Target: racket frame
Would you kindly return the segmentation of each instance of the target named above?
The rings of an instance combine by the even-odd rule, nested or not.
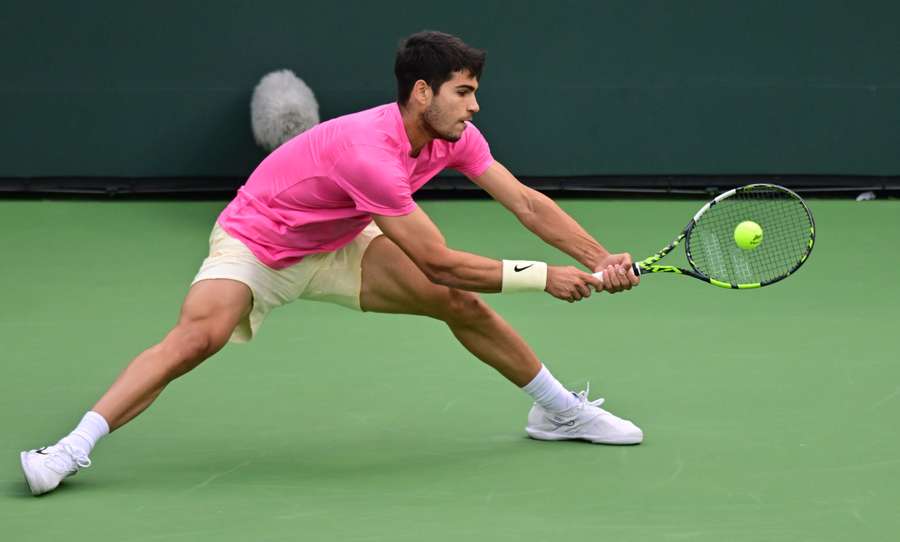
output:
[[[673,273],[687,275],[722,288],[731,289],[752,289],[773,284],[796,272],[806,261],[813,248],[815,240],[815,223],[811,212],[802,199],[794,192],[782,186],[768,183],[755,183],[728,190],[708,202],[698,210],[680,234],[666,247],[649,257],[632,265],[636,273],[644,274],[649,273]],[[726,282],[711,278],[697,270],[690,249],[690,235],[694,227],[702,216],[712,207],[737,193],[760,187],[774,188],[791,194],[803,207],[809,219],[810,225],[810,236],[806,252],[785,274],[762,282],[738,284]],[[675,249],[683,241],[685,241],[685,253],[691,269],[686,269],[681,267],[666,265],[656,265],[658,261]]]

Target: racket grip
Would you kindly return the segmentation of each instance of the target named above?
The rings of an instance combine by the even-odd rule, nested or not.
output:
[[[640,268],[637,263],[632,263],[632,269],[635,275],[639,277],[641,275],[641,271]],[[593,276],[597,278],[602,281],[603,281],[603,273],[601,270],[600,272],[594,273],[593,272]]]

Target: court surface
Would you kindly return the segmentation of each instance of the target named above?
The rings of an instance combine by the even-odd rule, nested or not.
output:
[[[224,202],[0,201],[0,251],[4,288],[0,318],[0,458],[0,538],[11,541],[306,540],[332,541],[589,540],[791,541],[895,540],[900,528],[900,366],[898,362],[900,202],[812,201],[819,239],[810,260],[793,278],[761,291],[725,291],[682,276],[650,276],[633,292],[568,305],[542,293],[485,298],[521,332],[561,381],[576,390],[591,382],[592,396],[607,397],[606,408],[641,425],[647,438],[639,447],[614,447],[530,441],[523,433],[529,398],[465,352],[440,323],[422,318],[363,314],[309,301],[274,311],[253,344],[231,346],[170,387],[148,412],[98,445],[91,467],[43,498],[30,497],[19,472],[18,451],[51,443],[70,430],[133,356],[159,339],[175,321],[182,296],[206,252],[209,230]],[[645,256],[663,247],[697,209],[701,201],[562,201],[562,205],[610,248]],[[571,262],[522,229],[499,205],[488,201],[433,201],[422,204],[454,247],[490,256]]]

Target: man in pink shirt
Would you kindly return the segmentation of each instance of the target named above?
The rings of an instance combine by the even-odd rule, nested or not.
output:
[[[250,341],[271,309],[301,299],[328,301],[361,311],[423,315],[445,321],[456,338],[471,352],[535,399],[525,427],[529,437],[546,440],[576,439],[605,444],[637,444],[644,436],[635,425],[598,407],[601,401],[568,391],[550,374],[523,339],[475,293],[544,292],[571,303],[591,296],[592,290],[615,293],[638,285],[629,254],[611,254],[545,195],[525,186],[492,157],[486,140],[470,121],[479,108],[476,95],[486,53],[438,31],[410,35],[397,52],[395,70],[398,86],[398,102],[330,120],[285,143],[264,159],[220,216],[210,238],[210,251],[185,298],[179,321],[163,340],[137,356],[71,433],[54,445],[21,453],[21,462],[30,490],[36,495],[53,490],[66,477],[90,465],[89,454],[99,439],[128,422],[150,405],[168,383],[196,367],[230,341]],[[496,260],[449,248],[437,227],[413,201],[413,194],[445,167],[459,170],[512,212],[526,228],[595,272],[603,271],[603,280],[571,266],[551,266],[539,261]]]

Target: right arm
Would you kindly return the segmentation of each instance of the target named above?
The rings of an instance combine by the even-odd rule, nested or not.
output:
[[[388,238],[398,245],[419,268],[431,282],[458,289],[488,293],[500,293],[502,285],[502,262],[470,253],[449,248],[443,236],[424,211],[417,207],[413,212],[402,216],[391,216],[373,215],[374,220]],[[557,298],[572,302],[591,296],[591,285],[598,290],[602,289],[602,283],[594,277],[573,267],[549,266],[545,291]]]

